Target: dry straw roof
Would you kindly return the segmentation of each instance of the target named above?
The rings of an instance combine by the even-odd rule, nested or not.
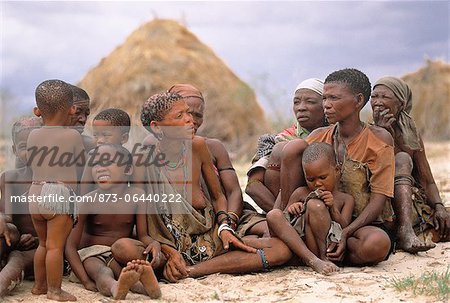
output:
[[[201,134],[209,137],[213,137],[223,140],[234,152],[249,152],[254,149],[257,137],[268,129],[268,125],[265,119],[263,111],[256,99],[254,91],[245,83],[238,78],[230,69],[209,47],[204,44],[193,34],[177,22],[170,20],[161,20],[157,19],[142,25],[130,35],[123,44],[119,46],[99,62],[97,66],[90,70],[81,81],[79,85],[87,91],[91,98],[93,113],[106,108],[113,107],[121,108],[127,111],[135,122],[139,121],[140,108],[144,101],[153,94],[167,89],[176,83],[189,83],[199,88],[205,97],[206,101],[206,111],[204,124],[201,129]]]

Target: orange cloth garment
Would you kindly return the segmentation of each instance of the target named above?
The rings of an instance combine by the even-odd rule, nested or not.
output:
[[[394,188],[395,161],[394,154],[394,147],[385,143],[373,133],[369,126],[365,124],[363,129],[358,136],[351,141],[347,146],[347,158],[366,164],[368,166],[370,173],[369,183],[371,192],[382,194],[393,198]],[[338,124],[318,129],[311,134],[305,139],[308,143],[315,142],[324,142],[333,145],[333,135]]]

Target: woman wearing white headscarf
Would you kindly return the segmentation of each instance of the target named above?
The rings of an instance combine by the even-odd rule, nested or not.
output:
[[[395,142],[395,181],[393,206],[397,217],[397,235],[398,247],[408,252],[415,253],[433,248],[435,244],[420,240],[415,234],[422,233],[428,229],[433,231],[433,241],[448,241],[450,237],[450,215],[446,210],[441,199],[425,154],[423,142],[412,118],[409,114],[412,108],[412,93],[409,87],[403,80],[392,77],[383,77],[376,82],[371,97],[371,103],[375,125],[383,127],[390,132]]]

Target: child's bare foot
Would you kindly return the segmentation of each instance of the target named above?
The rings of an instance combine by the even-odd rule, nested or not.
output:
[[[143,269],[139,265],[128,262],[127,266],[123,268],[119,277],[117,285],[113,290],[112,295],[113,295],[113,299],[118,300],[123,300],[126,296],[131,287],[139,281]]]
[[[336,265],[330,261],[326,260],[326,261],[325,261],[318,258],[309,261],[308,264],[312,269],[319,273],[326,275],[328,275],[334,272],[340,271],[340,268]]]
[[[63,302],[70,301],[77,301],[77,298],[73,295],[61,289],[57,291],[48,291],[47,295],[47,299],[52,300]]]
[[[398,248],[403,250],[412,254],[416,254],[418,252],[422,251],[426,251],[436,246],[434,243],[421,241],[415,234],[412,228],[404,228],[400,227],[397,235],[398,237]]]
[[[155,275],[152,267],[148,261],[142,260],[133,260],[132,263],[137,264],[143,269],[140,278],[140,280],[144,288],[146,293],[150,298],[155,299],[160,298],[161,296],[161,292],[157,279]]]
[[[35,284],[32,289],[31,292],[34,295],[40,295],[47,294],[47,287],[46,285],[42,286],[39,286]]]

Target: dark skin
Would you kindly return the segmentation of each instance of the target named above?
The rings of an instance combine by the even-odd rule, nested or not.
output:
[[[401,171],[402,174],[410,174],[418,182],[425,192],[427,198],[427,202],[431,208],[435,209],[435,214],[433,219],[435,226],[436,241],[448,241],[450,238],[450,214],[446,211],[441,199],[426,156],[423,142],[419,133],[419,138],[420,150],[412,150],[406,146],[403,140],[399,126],[397,122],[400,113],[403,109],[402,103],[387,86],[381,85],[377,85],[374,89],[371,96],[371,104],[373,111],[373,115],[375,124],[389,131],[394,139],[396,156],[402,152],[408,154],[412,161],[413,169],[406,171]],[[420,250],[425,250],[429,248],[426,243],[421,243],[416,237],[412,235],[410,226],[408,226],[408,232],[400,233],[400,238],[405,240],[404,247],[407,251],[412,250],[414,253],[414,246]],[[404,222],[400,204],[397,212],[399,216],[399,225],[411,225],[411,222]],[[400,192],[395,202],[404,203],[411,205],[410,195],[404,197],[409,201],[404,201],[403,197]],[[400,171],[404,163],[398,161]],[[407,240],[412,237],[416,239]]]
[[[61,126],[68,126],[75,111],[75,106],[65,107],[54,113],[45,113],[35,106],[34,111],[36,116],[43,116],[44,128],[34,130],[30,133],[27,143],[27,157],[33,172],[33,180],[49,182],[53,181],[62,182],[77,192],[76,180],[80,179],[83,166],[84,147],[80,134],[75,130],[68,128],[61,128]],[[59,301],[75,301],[76,297],[66,292],[61,289],[63,269],[62,270],[64,246],[73,224],[73,219],[67,214],[53,214],[34,203],[29,203],[29,208],[35,229],[39,239],[39,244],[34,257],[34,263],[35,283],[31,292],[36,295],[47,294],[48,299]],[[43,157],[33,155],[33,148],[56,148],[56,157],[47,156]],[[42,184],[31,184],[29,191],[29,196],[41,196]],[[68,154],[72,163],[69,167],[60,164],[52,165],[53,159],[68,161]]]
[[[315,161],[303,164],[308,187],[303,187],[297,188],[291,196],[287,209],[288,213],[297,217],[304,215],[306,222],[305,235],[302,239],[293,226],[291,226],[284,216],[281,211],[277,209],[272,211],[268,215],[268,222],[271,233],[281,239],[304,262],[318,272],[324,274],[329,274],[340,269],[327,259],[326,252],[326,238],[332,220],[345,227],[350,223],[354,204],[353,197],[338,190],[339,170],[336,166],[331,165],[326,157],[321,157]],[[311,199],[308,203],[305,214],[301,213],[304,207],[304,202],[308,194],[314,190],[321,190],[318,199]]]
[[[166,279],[172,282],[188,277],[197,277],[219,272],[230,273],[248,272],[261,269],[261,259],[256,253],[255,247],[262,247],[267,248],[266,255],[268,262],[272,265],[279,265],[287,261],[291,255],[288,249],[279,240],[271,239],[257,242],[250,240],[242,242],[235,237],[230,231],[224,230],[219,235],[223,248],[219,255],[207,261],[188,267],[180,253],[174,248],[165,244],[161,245],[161,249],[167,260],[163,273]],[[192,141],[192,157],[193,207],[200,210],[206,206],[195,192],[200,191],[200,174],[204,179],[211,195],[215,212],[227,210],[227,202],[221,190],[221,186],[214,169],[210,154],[204,138],[195,136]],[[192,117],[189,112],[189,108],[183,101],[175,103],[172,108],[161,121],[152,121],[150,125],[154,132],[158,132],[160,126],[183,126],[188,127],[193,124]],[[160,143],[161,150],[166,153],[167,158],[172,161],[179,157],[176,153],[180,151],[181,137],[171,136],[164,130],[164,136]],[[176,171],[170,175],[170,180],[175,180]],[[235,247],[234,251],[229,251],[229,247]],[[219,216],[220,221],[223,216]]]
[[[269,169],[265,170],[259,169],[249,175],[246,192],[255,202],[260,207],[267,212],[274,208],[275,203],[277,206],[281,197],[279,197],[280,185],[280,171]],[[325,122],[322,104],[322,96],[310,89],[302,88],[295,92],[293,100],[293,112],[300,126],[306,129],[310,132],[317,128],[324,126]],[[269,163],[274,165],[280,167],[281,163],[282,150],[287,142],[280,142],[275,145],[269,158]]]
[[[131,197],[138,197],[146,194],[140,188],[126,186],[127,178],[133,173],[130,165],[124,168],[112,163],[107,166],[95,165],[92,169],[92,174],[97,184],[97,189],[86,196],[93,197],[108,194],[118,197],[117,203],[114,203],[114,214],[98,214],[98,208],[103,206],[99,201],[83,204],[80,210],[79,221],[69,236],[66,248],[66,256],[74,272],[86,289],[93,291],[99,290],[103,295],[117,298],[125,296],[128,289],[133,288],[138,292],[147,294],[142,284],[137,283],[134,278],[141,277],[143,267],[149,274],[154,276],[151,266],[159,264],[160,248],[159,243],[144,235],[141,239],[146,247],[146,253],[152,256],[152,262],[145,266],[123,266],[114,259],[109,266],[94,257],[87,258],[82,264],[76,249],[97,245],[111,246],[119,239],[131,237],[136,224],[138,235],[146,234],[146,224],[145,205],[141,203],[124,203],[125,194]],[[115,153],[113,148],[105,146],[99,149],[99,157],[102,152]],[[125,294],[121,294],[125,288]]]
[[[6,296],[11,281],[20,280],[22,271],[25,271],[26,275],[32,274],[33,266],[33,258],[35,250],[38,244],[38,238],[33,226],[27,203],[15,203],[12,210],[12,204],[8,202],[12,196],[19,196],[27,192],[31,184],[32,173],[29,167],[24,166],[20,168],[3,172],[0,177],[0,261],[8,255],[6,265],[0,270],[0,297]],[[16,156],[25,162],[26,150],[26,141],[30,132],[29,130],[24,130],[17,134],[13,150]],[[12,249],[17,252],[11,254]]]
[[[121,131],[119,127],[112,125],[110,121],[98,120],[94,120],[92,124],[94,136],[94,140],[95,146],[106,144],[116,144],[121,145],[125,144],[128,140],[128,134]],[[80,194],[83,195],[88,193],[94,190],[95,188],[94,182],[92,174],[92,169],[88,164],[92,162],[88,159],[82,175],[80,187]]]
[[[216,167],[219,173],[219,179],[228,204],[227,209],[241,217],[243,203],[242,194],[237,175],[233,168],[229,155],[223,143],[219,140],[211,138],[205,138],[208,149],[210,151],[214,166]],[[193,119],[195,134],[203,123],[204,112],[205,104],[203,100],[195,97],[190,97],[184,99],[189,107]]]
[[[387,197],[382,194],[371,192],[369,202],[358,217],[343,230],[341,241],[335,246],[327,248],[327,258],[332,261],[341,261],[345,259],[349,263],[358,265],[375,264],[383,260],[389,251],[390,241],[386,233],[375,227],[369,226],[382,212]],[[330,124],[339,123],[339,140],[337,148],[337,156],[340,161],[344,159],[345,146],[362,131],[363,125],[359,118],[359,114],[364,104],[364,96],[360,93],[353,93],[346,83],[325,83],[323,99],[324,112]],[[281,209],[286,206],[292,192],[298,187],[306,184],[301,168],[301,155],[308,144],[302,140],[293,140],[286,145],[283,151],[281,174]],[[369,126],[374,134],[386,144],[393,146],[393,139],[387,131],[375,126]],[[326,128],[314,130],[314,133],[326,132]],[[367,251],[360,248],[362,247],[367,247]]]
[[[74,105],[76,109],[71,119],[70,125],[75,127],[75,128],[82,136],[83,143],[86,151],[88,151],[92,149],[96,146],[94,138],[84,134],[82,134],[88,117],[90,114],[90,100],[89,99],[85,100],[74,100]]]
[[[232,212],[241,217],[243,205],[242,193],[236,172],[232,169],[233,167],[230,157],[224,145],[220,140],[211,138],[205,138],[208,149],[214,165],[218,172],[218,175],[221,186],[226,198],[228,206],[227,207],[228,211]],[[184,99],[189,107],[189,111],[192,116],[195,134],[203,123],[205,104],[202,99],[194,97],[188,97]],[[144,141],[144,145],[148,145],[155,144],[155,138],[150,135]],[[238,222],[233,222],[233,228]],[[232,216],[232,220],[237,220]]]

